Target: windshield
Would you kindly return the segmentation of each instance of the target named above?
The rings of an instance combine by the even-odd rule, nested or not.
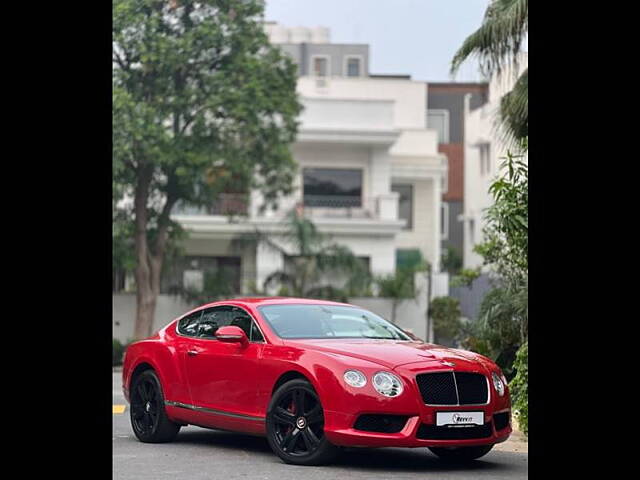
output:
[[[356,307],[325,305],[299,304],[289,304],[285,305],[270,305],[258,307],[262,315],[279,337],[287,339],[322,338],[358,338],[412,340],[401,329],[373,313]]]

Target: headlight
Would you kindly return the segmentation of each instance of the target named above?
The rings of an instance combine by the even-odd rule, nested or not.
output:
[[[492,378],[494,387],[499,396],[503,396],[505,392],[505,387],[504,383],[500,377],[494,372],[492,372]]]
[[[401,394],[403,390],[403,386],[401,380],[396,376],[388,372],[379,372],[374,375],[372,380],[374,387],[378,393],[388,397],[395,397]]]
[[[365,375],[361,372],[357,370],[346,370],[343,376],[344,379],[347,384],[357,388],[360,388],[366,385],[367,381]]]

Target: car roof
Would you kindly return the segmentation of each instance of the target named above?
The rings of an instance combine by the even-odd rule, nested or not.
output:
[[[298,304],[321,305],[353,306],[346,303],[336,302],[328,300],[287,297],[243,297],[217,301],[206,305],[202,305],[202,307],[219,305],[221,304],[230,303],[250,305],[257,307],[265,305],[275,305]]]

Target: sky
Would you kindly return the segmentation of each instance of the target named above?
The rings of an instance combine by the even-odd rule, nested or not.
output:
[[[266,0],[265,20],[274,21],[288,27],[298,26],[311,27],[321,26],[330,28],[331,43],[365,43],[370,45],[370,74],[410,74],[412,79],[422,81],[482,81],[475,61],[467,61],[453,79],[449,73],[451,59],[466,37],[480,26],[489,0]]]

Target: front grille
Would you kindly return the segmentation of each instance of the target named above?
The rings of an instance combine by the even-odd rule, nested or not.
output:
[[[422,424],[419,428],[416,436],[418,439],[433,440],[453,440],[476,439],[491,437],[492,431],[491,424],[490,422],[480,426],[453,427]]]
[[[424,402],[429,405],[476,405],[488,403],[488,389],[486,377],[481,374],[465,372],[437,372],[433,373],[420,374],[415,377]]]
[[[408,416],[394,415],[364,414],[359,416],[354,426],[355,429],[366,431],[385,433],[395,433],[400,432],[405,425],[408,418]]]
[[[510,418],[510,412],[504,412],[500,413],[494,414],[493,419],[494,417],[494,423],[496,431],[498,431],[502,430],[508,426],[509,424]]]

